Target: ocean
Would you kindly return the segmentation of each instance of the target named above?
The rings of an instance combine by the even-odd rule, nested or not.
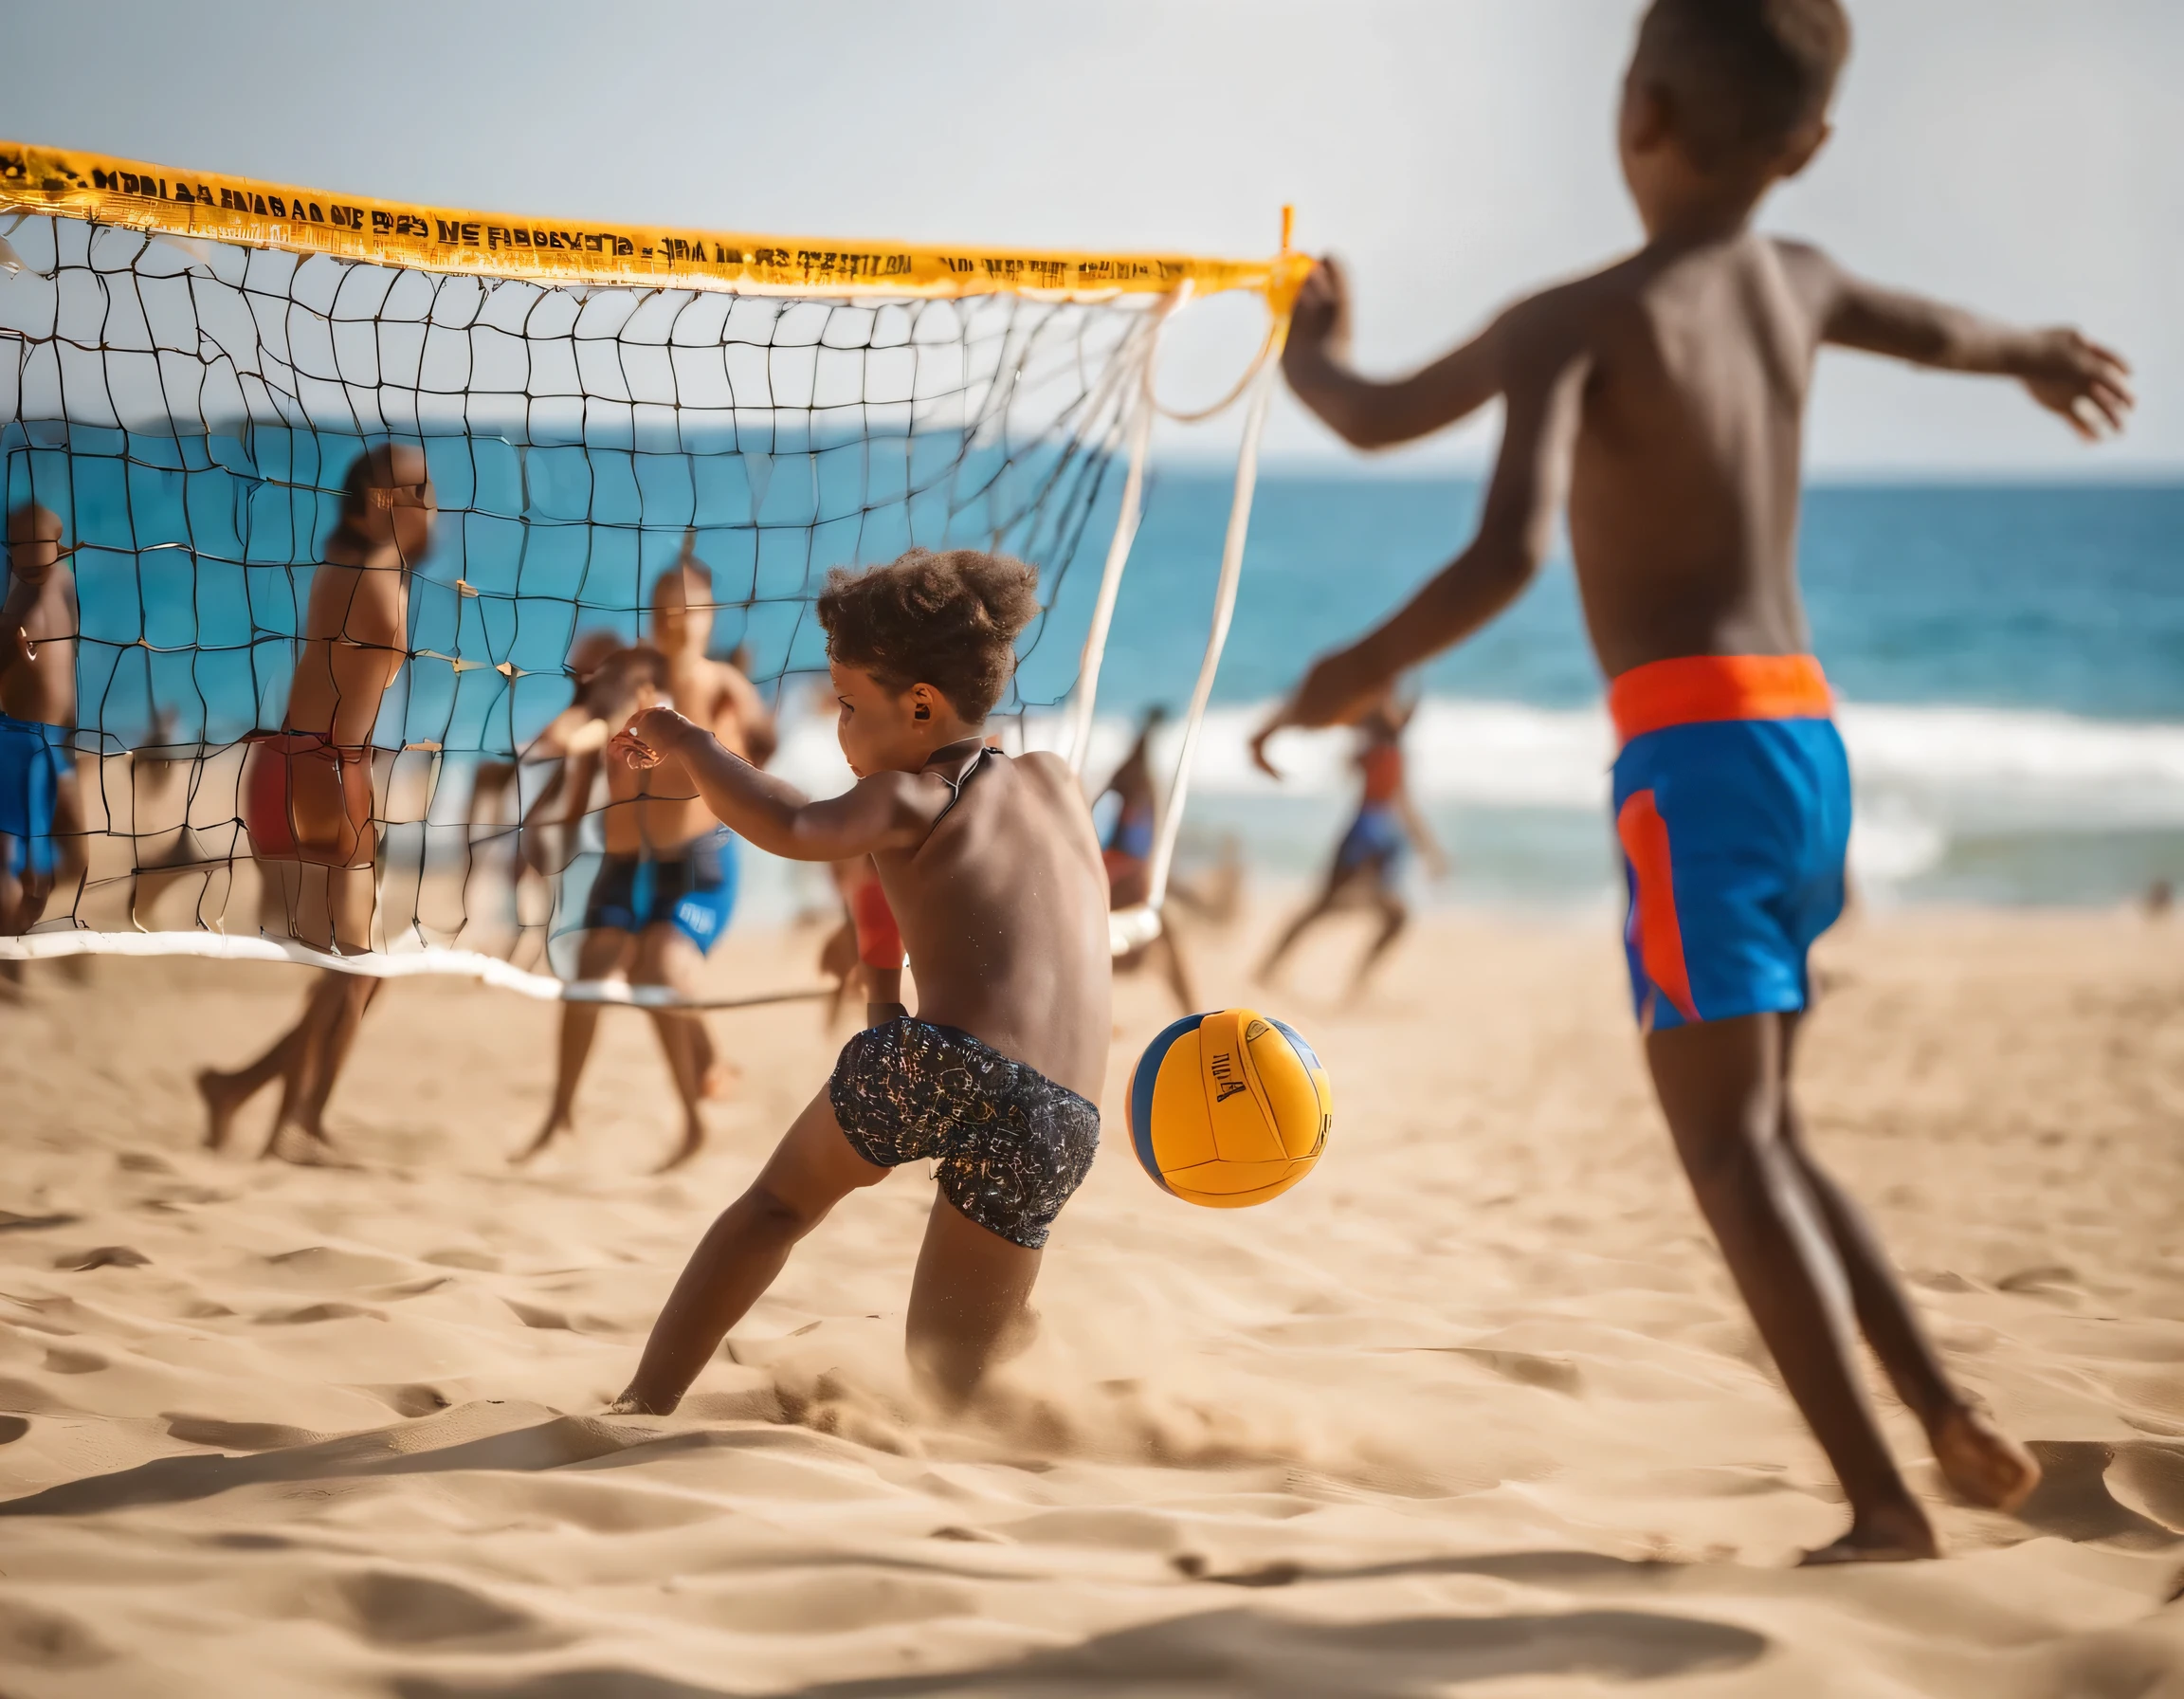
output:
[[[1863,897],[1879,904],[2117,904],[2184,874],[2184,483],[1816,484],[1806,498],[1799,547],[1815,647],[1839,694],[1858,794],[1852,868]],[[716,645],[750,640],[760,677],[823,661],[806,596],[831,561],[884,558],[908,540],[911,506],[875,487],[868,459],[854,444],[804,458],[709,451],[685,457],[531,446],[479,433],[427,439],[446,518],[412,597],[412,661],[389,697],[375,741],[442,750],[424,818],[390,832],[390,853],[438,866],[464,855],[470,767],[524,743],[569,698],[560,662],[576,629],[603,623],[632,632],[643,589],[694,523],[725,595],[759,598],[722,612]],[[101,749],[161,741],[219,747],[281,719],[300,603],[354,439],[262,428],[240,437],[163,438],[19,423],[2,432],[10,502],[37,490],[68,510],[84,614],[79,683]],[[1369,628],[1467,540],[1481,494],[1477,480],[1274,470],[1259,482],[1241,594],[1185,817],[1185,866],[1239,849],[1263,883],[1303,884],[1321,869],[1355,801],[1350,733],[1286,734],[1274,747],[1290,776],[1277,786],[1245,758],[1248,734],[1313,655]],[[1422,671],[1423,708],[1409,736],[1414,790],[1455,865],[1446,880],[1410,874],[1421,902],[1557,906],[1607,904],[1620,886],[1604,804],[1612,750],[1567,559],[1558,557],[1499,622]],[[1231,488],[1226,472],[1156,466],[1108,649],[1091,773],[1120,759],[1141,710],[1188,701],[1206,633]],[[1053,607],[1027,643],[1019,688],[1028,703],[1058,703],[1073,684],[1120,478],[1085,479],[1081,460],[1073,497],[1032,500],[1033,483],[993,483],[1028,520],[1022,543],[1048,572]],[[783,770],[821,795],[847,783],[816,677],[785,684]],[[777,915],[825,898],[824,884],[753,856],[747,913]],[[982,497],[949,510],[960,542],[995,505]],[[1033,707],[1017,735],[1051,744],[1058,716]]]
[[[2184,879],[2184,484],[1819,484],[1806,493],[1799,549],[1815,649],[1839,694],[1858,793],[1852,868],[1864,897],[1881,903],[2108,904],[2133,899],[2157,879]],[[1273,746],[1293,776],[1278,788],[1248,767],[1244,740],[1309,657],[1370,627],[1467,540],[1481,494],[1476,480],[1275,474],[1260,481],[1239,606],[1186,819],[1195,854],[1233,832],[1267,874],[1304,879],[1323,866],[1355,794],[1347,734],[1287,734]],[[1607,900],[1618,886],[1605,807],[1611,747],[1568,558],[1559,555],[1498,623],[1424,669],[1410,754],[1415,789],[1456,867],[1450,879],[1417,890],[1428,901],[1555,904]],[[1173,470],[1156,476],[1118,612],[1101,688],[1102,758],[1119,753],[1134,710],[1186,702],[1203,641],[1230,487],[1225,476]],[[1027,694],[1067,671],[1046,639],[1027,663]],[[1067,585],[1057,615],[1089,603],[1091,569]]]

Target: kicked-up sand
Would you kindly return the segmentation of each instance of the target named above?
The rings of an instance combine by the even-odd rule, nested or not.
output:
[[[610,1013],[581,1103],[582,1139],[525,1172],[504,1165],[544,1111],[555,1010],[453,981],[387,987],[328,1118],[354,1172],[254,1161],[271,1100],[249,1109],[228,1154],[202,1152],[192,1072],[249,1056],[295,1014],[300,970],[111,960],[39,971],[0,1019],[0,1684],[10,1696],[308,1694],[682,1699],[710,1695],[1734,1694],[2145,1699],[2184,1685],[2184,927],[2117,916],[1870,916],[1829,941],[1801,1075],[1813,1144],[1869,1206],[1958,1376],[2040,1454],[2048,1482],[2016,1518],[1949,1505],[1914,1422],[1876,1393],[1952,1555],[1928,1564],[1799,1572],[1793,1560],[1844,1526],[1841,1498],[1777,1385],[1675,1170],[1625,1010],[1612,922],[1430,918],[1366,996],[1341,990],[1362,921],[1329,929],[1269,992],[1242,971],[1276,917],[1262,908],[1231,938],[1199,941],[1206,995],[1282,1014],[1315,1041],[1335,1080],[1337,1124],[1321,1169],[1287,1197],[1248,1213],[1201,1212],[1157,1192],[1134,1163],[1119,1108],[1130,1062],[1171,1012],[1150,978],[1120,986],[1104,1153],[1054,1234],[1039,1293],[1046,1330],[978,1418],[950,1424],[915,1406],[901,1360],[901,1309],[931,1187],[921,1166],[851,1199],[805,1245],[673,1418],[603,1417],[690,1245],[825,1077],[834,1046],[809,1004],[713,1017],[743,1083],[688,1170],[650,1178],[677,1127],[645,1018]],[[723,992],[810,983],[817,935],[734,936],[709,968]]]

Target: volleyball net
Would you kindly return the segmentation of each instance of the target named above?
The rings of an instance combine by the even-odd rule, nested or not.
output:
[[[913,545],[1005,551],[1039,567],[1043,613],[1025,635],[1007,714],[1052,710],[1079,764],[1088,746],[1104,638],[1139,512],[1162,327],[1192,298],[1236,289],[1265,297],[1270,329],[1246,382],[1246,448],[1207,653],[1145,906],[1117,920],[1119,949],[1156,932],[1192,750],[1237,585],[1259,423],[1301,260],[1261,261],[913,247],[536,219],[390,203],[0,142],[0,465],[11,539],[8,606],[31,639],[0,677],[0,892],[13,906],[0,959],[96,952],[283,958],[372,974],[467,973],[533,996],[646,999],[626,988],[572,985],[553,944],[577,928],[601,844],[589,795],[542,854],[537,803],[575,773],[566,752],[527,759],[605,657],[646,642],[662,576],[701,564],[716,658],[732,658],[780,707],[825,668],[813,605],[829,568],[887,561]],[[341,783],[369,789],[375,901],[370,950],[335,955],[311,868],[252,805],[254,763],[283,731],[309,638],[311,590],[366,456],[391,444],[421,451],[438,509],[423,557],[407,566],[400,655]]]

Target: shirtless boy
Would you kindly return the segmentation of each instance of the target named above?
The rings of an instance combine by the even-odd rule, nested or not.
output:
[[[58,515],[43,506],[27,502],[7,516],[8,587],[0,608],[0,936],[21,936],[38,922],[55,886],[81,874],[84,862],[81,796],[67,738],[75,723],[78,704],[76,661],[79,617],[74,575],[62,544],[64,528]]]
[[[1348,368],[1343,278],[1323,265],[1304,288],[1283,363],[1299,396],[1351,443],[1365,448],[1416,438],[1503,396],[1504,436],[1473,543],[1377,631],[1317,662],[1271,726],[1323,725],[1354,717],[1389,680],[1477,630],[1515,599],[1540,565],[1563,493],[1582,604],[1620,740],[1612,800],[1631,891],[1627,955],[1648,1065],[1694,1194],[1784,1380],[1847,1493],[1851,1528],[1808,1561],[1925,1558],[1938,1551],[1934,1528],[1889,1453],[1858,1374],[1854,1333],[1862,1329],[1953,1486],[1976,1504],[2013,1508],[2038,1483],[2037,1465],[1953,1384],[1865,1218],[1807,1148],[1789,1083],[1811,941],[1839,913],[1851,794],[1828,687],[1811,649],[1794,565],[1802,415],[1818,348],[1835,343],[1948,370],[2012,376],[2088,440],[2120,426],[2132,402],[2121,359],[2070,329],[2016,330],[1851,276],[1811,246],[1756,235],[1749,223],[1770,186],[1803,170],[1828,137],[1827,105],[1849,39],[1838,0],[1657,0],[1644,19],[1621,100],[1620,162],[1648,238],[1628,260],[1516,304],[1470,343],[1406,379],[1374,383]]]
[[[820,599],[843,749],[859,782],[841,796],[816,801],[736,757],[704,730],[665,708],[642,713],[612,747],[639,768],[678,759],[717,814],[763,850],[801,861],[872,855],[916,968],[919,1012],[864,1029],[847,1042],[828,1085],[795,1121],[751,1187],[714,1222],[670,1296],[617,1412],[669,1413],[731,1328],[775,1279],[794,1245],[844,1197],[908,1160],[937,1160],[939,1184],[909,1296],[906,1343],[920,1384],[951,1405],[969,1399],[991,1366],[1030,1337],[1029,1297],[1052,1220],[1087,1173],[1099,1142],[1099,1091],[1111,1037],[1105,880],[1088,811],[1067,764],[1046,753],[1012,758],[986,745],[982,725],[1013,669],[1013,640],[1036,611],[1032,568],[986,554],[916,551],[861,575],[836,571]]]
[[[374,904],[375,829],[371,740],[385,696],[408,658],[410,575],[429,549],[438,508],[423,453],[415,447],[385,445],[359,455],[345,478],[341,516],[312,581],[282,731],[254,738],[244,771],[242,811],[255,859],[278,870],[289,864],[325,868],[331,949],[338,955],[369,952]],[[275,1076],[282,1081],[282,1100],[263,1156],[281,1154],[282,1135],[292,1126],[320,1151],[331,1148],[321,1119],[334,1084],[378,983],[375,978],[326,970],[313,989],[299,1021],[257,1060],[235,1071],[203,1070],[196,1081],[208,1109],[208,1147],[223,1145],[236,1111]]]
[[[671,758],[649,769],[608,762],[609,799],[604,821],[606,855],[591,893],[577,971],[579,979],[597,979],[625,967],[633,984],[667,986],[686,995],[694,991],[700,965],[723,933],[734,907],[737,878],[735,840],[708,809],[695,780],[680,760]],[[740,757],[759,764],[770,759],[777,741],[774,721],[755,688],[738,668],[706,656],[715,616],[711,575],[686,535],[681,558],[654,586],[649,652],[658,659],[664,702]],[[683,1113],[682,1142],[661,1168],[674,1168],[697,1156],[705,1139],[700,1106],[715,1059],[700,1015],[681,1009],[653,1009],[652,1016]],[[597,1003],[564,1002],[554,1095],[544,1126],[515,1160],[529,1160],[573,1125],[573,1104],[601,1014]],[[663,699],[657,695],[632,705],[650,706]]]
[[[1357,813],[1338,845],[1320,894],[1285,929],[1259,969],[1258,978],[1270,981],[1289,952],[1308,929],[1355,897],[1361,896],[1379,913],[1381,927],[1354,972],[1351,993],[1356,995],[1407,925],[1410,913],[1399,885],[1406,850],[1416,848],[1437,879],[1447,872],[1447,860],[1409,791],[1401,740],[1417,706],[1401,703],[1392,687],[1359,720],[1363,740],[1356,760],[1362,782]]]

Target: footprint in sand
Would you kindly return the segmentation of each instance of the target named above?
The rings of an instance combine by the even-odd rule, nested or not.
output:
[[[320,1443],[330,1437],[325,1434],[278,1423],[233,1421],[169,1412],[164,1417],[169,1436],[186,1443],[239,1452],[253,1452]]]
[[[2184,1524],[2184,1448],[2139,1441],[2118,1446],[2097,1441],[2034,1441],[2029,1447],[2042,1466],[2044,1479],[2015,1515],[2029,1527],[2074,1542],[2096,1542],[2136,1550],[2164,1550],[2184,1543],[2184,1533],[2171,1523]]]
[[[115,1654],[86,1625],[65,1613],[15,1600],[0,1599],[0,1666],[61,1671],[86,1669],[110,1662]]]
[[[81,1219],[77,1215],[65,1213],[55,1213],[41,1215],[27,1215],[0,1209],[0,1233],[38,1231],[70,1225]]]
[[[54,1267],[61,1270],[82,1271],[107,1267],[131,1268],[148,1266],[151,1260],[147,1255],[127,1245],[99,1247],[79,1252],[65,1253],[56,1259]]]
[[[438,1389],[423,1383],[360,1385],[356,1389],[381,1400],[399,1416],[411,1418],[430,1416],[450,1407],[454,1401]]]
[[[380,1571],[369,1571],[337,1580],[337,1589],[360,1637],[378,1645],[445,1647],[457,1642],[491,1641],[497,1650],[537,1649],[565,1643],[569,1635],[546,1628],[527,1613],[467,1587],[424,1576]]]
[[[314,1304],[287,1311],[269,1311],[255,1318],[260,1324],[300,1324],[343,1319],[361,1318],[384,1322],[388,1319],[385,1311],[336,1301]]]

